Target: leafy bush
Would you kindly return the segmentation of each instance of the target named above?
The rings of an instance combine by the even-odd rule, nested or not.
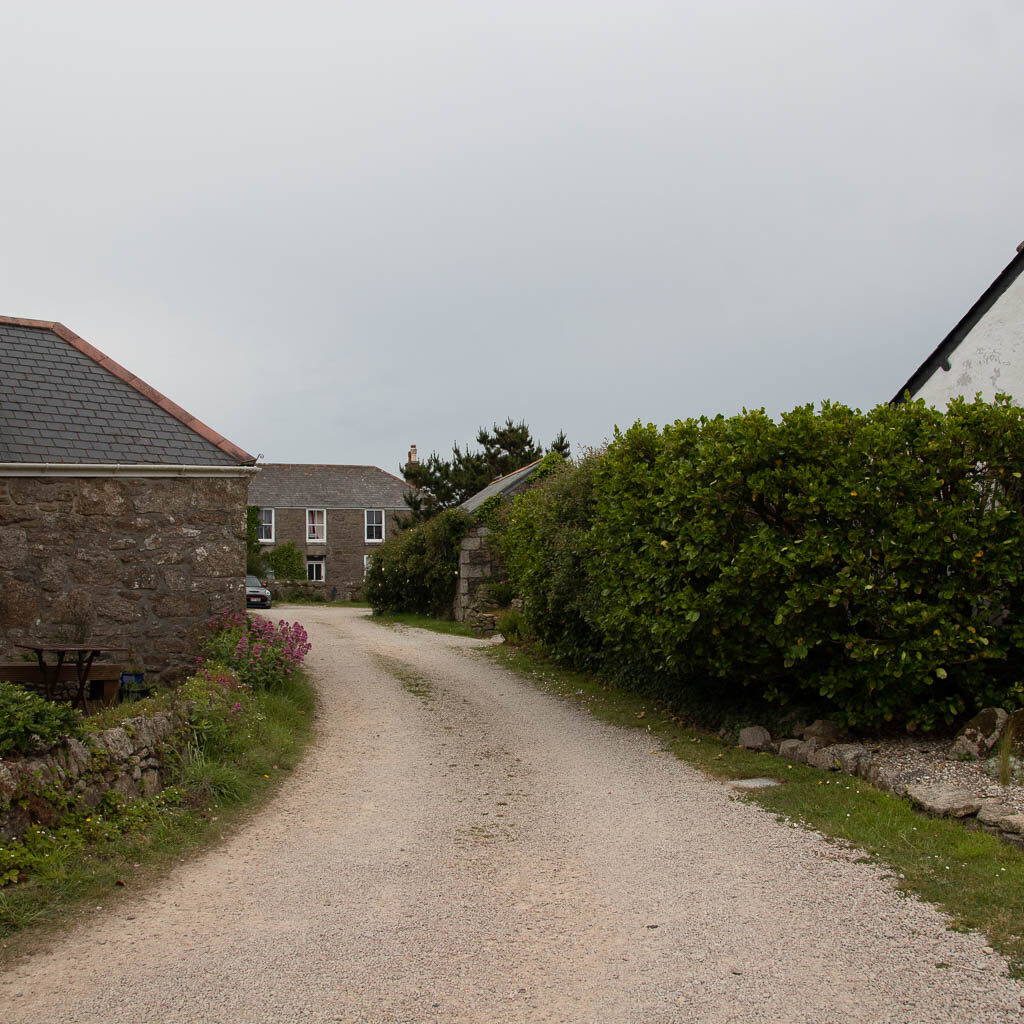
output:
[[[281,686],[290,675],[300,667],[305,656],[311,648],[306,632],[299,622],[292,624],[282,620],[275,624],[269,620],[225,611],[213,616],[208,624],[208,635],[201,645],[203,659],[219,663],[237,672],[242,681],[255,689],[268,690]]]
[[[237,732],[242,726],[251,702],[252,687],[243,682],[237,672],[222,663],[206,662],[180,688],[179,697],[190,704],[189,725],[193,733],[196,750],[205,756],[230,752],[232,732]]]
[[[508,643],[518,643],[528,638],[529,634],[529,628],[524,616],[517,610],[511,609],[497,617],[496,624],[497,629]]]
[[[276,580],[306,580],[306,563],[304,554],[296,548],[293,542],[287,541],[263,553],[263,564],[272,571]]]
[[[594,480],[600,458],[592,454],[575,466],[563,462],[553,466],[540,485],[519,495],[504,509],[495,535],[512,585],[523,598],[523,613],[530,631],[547,645],[553,654],[583,668],[593,664],[601,646],[601,638],[591,625],[592,595],[585,584],[591,565],[591,532],[595,498]]]
[[[408,612],[439,616],[450,616],[458,578],[459,545],[473,521],[466,513],[458,509],[447,509],[428,521],[392,536],[373,554],[364,587],[366,598],[376,612]]]
[[[488,584],[487,589],[487,596],[489,600],[499,607],[509,607],[516,594],[514,586],[510,583],[506,581],[496,581]]]
[[[994,404],[958,401],[944,414],[917,402],[860,413],[839,405],[797,408],[776,422],[762,412],[677,422],[661,430],[638,424],[616,437],[605,455],[551,478],[512,503],[499,530],[508,573],[522,594],[528,623],[555,655],[670,699],[703,689],[723,704],[758,697],[783,705],[823,703],[849,725],[874,726],[892,720],[927,729],[986,704],[1018,705],[1024,692],[1018,667],[1024,650],[1024,411],[1002,400]]]
[[[50,701],[18,685],[8,682],[0,682],[0,757],[15,753],[30,753],[37,749],[51,746],[67,735],[82,736],[82,716],[69,704]]]

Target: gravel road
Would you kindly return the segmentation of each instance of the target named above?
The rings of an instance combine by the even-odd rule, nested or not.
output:
[[[280,611],[305,623],[314,646],[309,662],[322,702],[318,735],[310,754],[262,815],[209,854],[178,868],[163,885],[94,915],[0,977],[0,1019],[7,1023],[286,1024],[293,1022],[674,1022],[901,1022],[1021,1022],[1023,990],[980,937],[949,932],[936,910],[896,894],[882,872],[810,833],[786,826],[661,751],[640,730],[620,730],[594,721],[572,704],[538,693],[476,652],[483,642],[376,625],[354,608]]]

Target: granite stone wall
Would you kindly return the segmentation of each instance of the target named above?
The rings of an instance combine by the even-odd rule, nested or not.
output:
[[[85,630],[90,638],[107,638],[131,649],[147,673],[147,682],[184,675],[194,654],[194,631],[212,612],[225,608],[244,610],[246,476],[233,477],[87,478],[11,477],[0,479],[0,658],[17,660],[16,642],[35,637],[71,642]]]
[[[162,790],[168,757],[181,753],[190,734],[184,708],[126,720],[121,726],[88,736],[82,741],[68,737],[52,747],[27,757],[0,758],[0,842],[20,838],[33,825],[51,826],[58,823],[69,810],[90,810],[99,804],[107,792],[113,791],[127,800],[152,795]]]
[[[487,584],[504,578],[504,567],[498,555],[486,541],[491,531],[486,525],[479,524],[470,528],[461,544],[459,558],[459,575],[453,609],[454,618],[460,622],[468,622],[479,635],[490,635],[496,631],[496,610],[488,597]]]

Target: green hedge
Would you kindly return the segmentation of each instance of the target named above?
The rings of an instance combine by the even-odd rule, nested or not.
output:
[[[423,523],[407,529],[391,537],[372,556],[364,587],[366,598],[376,612],[407,612],[445,617],[451,616],[457,581],[460,543],[473,521],[466,513],[458,509],[449,509]]]
[[[1004,399],[994,404],[958,401],[944,414],[917,402],[860,413],[839,405],[797,408],[776,422],[762,412],[678,422],[663,429],[638,424],[615,438],[604,455],[553,477],[516,501],[504,516],[498,533],[510,574],[522,594],[529,626],[557,655],[669,698],[700,689],[724,705],[754,696],[781,705],[824,706],[849,725],[874,726],[891,720],[928,730],[985,704],[1021,704],[1024,640],[1021,545],[1024,529],[1024,413]]]

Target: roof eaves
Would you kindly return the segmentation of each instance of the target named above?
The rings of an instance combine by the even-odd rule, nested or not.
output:
[[[970,309],[888,403],[893,405],[903,402],[908,391],[911,398],[937,370],[945,364],[950,356],[1001,296],[1024,270],[1024,244],[1016,255]]]
[[[0,316],[0,324],[47,329],[116,377],[126,383],[184,425],[242,465],[254,465],[256,458],[228,440],[102,352],[59,322]]]

